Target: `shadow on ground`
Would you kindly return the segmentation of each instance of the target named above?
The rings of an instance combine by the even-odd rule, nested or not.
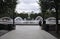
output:
[[[9,32],[8,30],[0,30],[0,36],[1,36]]]
[[[59,39],[60,39],[60,32],[58,33],[57,33],[54,31],[48,31],[48,32]]]

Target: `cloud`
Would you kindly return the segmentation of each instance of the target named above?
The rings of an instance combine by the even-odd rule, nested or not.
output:
[[[22,2],[27,4],[34,3],[35,3],[39,0],[17,0],[17,2],[21,3]]]
[[[17,2],[18,4],[16,6],[15,12],[16,11],[19,13],[24,11],[25,12],[29,12],[33,11],[37,13],[38,11],[39,13],[39,8],[40,8],[36,1],[38,0],[18,0]]]

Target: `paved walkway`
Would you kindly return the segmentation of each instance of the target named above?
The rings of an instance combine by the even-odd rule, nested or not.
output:
[[[58,39],[56,38],[47,32],[46,32],[40,29],[42,28],[38,25],[17,25],[16,28],[16,30],[11,30],[13,31],[9,32],[6,34],[0,37],[0,39]]]
[[[0,30],[0,36],[1,36],[9,32],[10,31],[4,30]]]

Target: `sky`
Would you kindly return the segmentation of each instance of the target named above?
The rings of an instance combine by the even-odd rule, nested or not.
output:
[[[39,1],[37,0],[17,0],[17,3],[15,11],[19,13],[24,12],[30,12],[35,11],[33,12],[37,13],[41,10],[38,8],[40,8],[37,2]]]

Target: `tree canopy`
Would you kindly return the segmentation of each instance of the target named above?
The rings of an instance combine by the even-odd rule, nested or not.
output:
[[[14,12],[16,4],[16,0],[0,0],[0,17],[7,16],[11,16],[12,18],[13,13],[16,13]]]
[[[38,2],[39,6],[41,6],[42,15],[43,14],[44,14],[46,19],[47,17],[48,16],[49,17],[54,16],[52,17],[56,17],[56,12],[55,14],[54,8],[56,11],[55,7],[56,9],[56,5],[55,1],[57,1],[58,9],[58,11],[59,11],[60,11],[60,2],[59,0],[39,0],[39,4]],[[60,12],[57,13],[59,13],[59,14],[60,15],[60,13]],[[48,13],[49,15],[47,15]],[[60,16],[59,16],[59,19],[60,17]]]

